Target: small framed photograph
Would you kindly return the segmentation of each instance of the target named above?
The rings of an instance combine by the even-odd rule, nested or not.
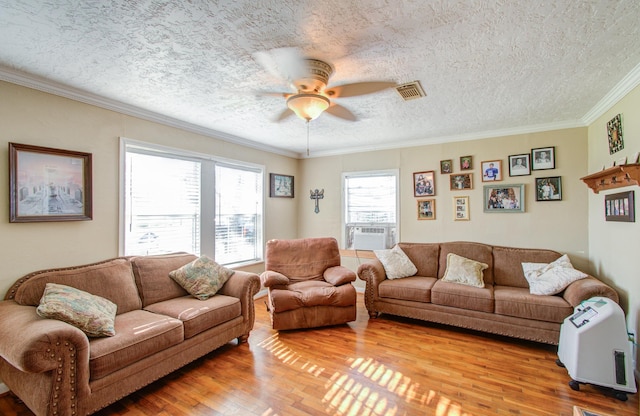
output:
[[[485,161],[481,162],[482,172],[483,176],[482,177],[482,182],[495,182],[503,180],[502,173],[502,160],[493,160],[491,161]]]
[[[499,212],[510,213],[521,213],[525,212],[525,203],[524,184],[518,184],[514,185],[484,185],[484,212],[493,213]]]
[[[621,114],[617,114],[616,116],[607,123],[607,127],[609,150],[610,154],[613,154],[623,149],[624,148],[623,137],[622,122],[622,118]]]
[[[555,146],[539,148],[532,149],[531,153],[532,161],[532,170],[540,170],[555,169]]]
[[[434,220],[436,217],[436,213],[435,209],[436,199],[418,199],[417,202],[417,220]]]
[[[464,174],[454,174],[450,175],[450,190],[454,190],[473,189],[472,173],[466,173]]]
[[[472,160],[472,156],[464,156],[460,157],[460,169],[463,170],[471,170],[473,169]]]
[[[449,174],[453,172],[453,161],[450,159],[446,160],[444,160],[440,161],[440,166],[441,174]]]
[[[557,176],[558,177],[551,177],[537,178],[535,179],[536,185],[536,201],[558,201],[562,200],[562,188],[561,177]]]
[[[294,198],[294,176],[280,174],[270,173],[270,197],[279,198]]]
[[[14,223],[23,222],[78,221],[92,219],[92,154],[88,153],[13,143],[9,143],[9,164],[10,222]]]
[[[605,217],[606,221],[631,222],[635,222],[635,214],[634,191],[627,191],[627,192],[605,195]]]
[[[466,221],[470,220],[469,201],[469,196],[453,196],[454,217],[454,221]]]
[[[425,171],[423,172],[417,172],[413,174],[414,188],[414,197],[429,196],[435,196],[435,190],[434,171]]]
[[[531,174],[530,154],[525,154],[511,155],[508,157],[509,167],[509,176],[525,176]]]

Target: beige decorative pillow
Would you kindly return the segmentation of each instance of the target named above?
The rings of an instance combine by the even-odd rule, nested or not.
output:
[[[560,293],[569,285],[575,281],[587,277],[587,274],[573,268],[568,256],[565,254],[553,262],[548,264],[542,263],[522,263],[523,270],[530,287],[530,293],[537,295],[554,295]]]
[[[379,259],[383,266],[388,279],[396,279],[415,275],[418,272],[416,267],[398,245],[395,245],[392,249],[386,250],[374,250],[375,255]]]
[[[91,337],[115,336],[114,322],[118,306],[109,300],[69,286],[47,282],[42,298],[36,312],[40,317],[61,320],[78,328]]]
[[[205,300],[217,293],[217,292],[234,273],[234,270],[226,268],[218,264],[207,256],[202,256],[197,259],[169,273],[169,276],[173,279],[189,293],[200,300]]]
[[[453,253],[449,253],[447,256],[447,263],[445,273],[442,279],[443,282],[457,283],[482,288],[484,287],[483,276],[483,271],[488,268],[487,264],[462,257]]]

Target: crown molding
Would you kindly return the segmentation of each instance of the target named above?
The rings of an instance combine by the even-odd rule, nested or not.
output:
[[[355,147],[351,148],[343,148],[338,151],[320,151],[314,152],[309,156],[300,155],[301,158],[309,158],[341,155],[353,153],[380,151],[402,148],[414,147],[455,142],[479,140],[493,138],[535,133],[549,131],[583,127],[588,126],[581,120],[568,121],[542,124],[503,129],[449,136],[438,136],[400,142],[395,142],[392,144],[387,144]]]
[[[233,135],[186,122],[138,107],[104,97],[79,89],[45,79],[40,77],[25,73],[0,65],[0,80],[81,102],[109,110],[194,133],[232,143],[259,150],[294,158],[301,157],[297,152],[289,151],[255,142]]]
[[[619,82],[614,87],[611,91],[607,94],[588,112],[581,118],[585,125],[589,125],[596,121],[601,116],[610,109],[635,88],[640,84],[640,64],[638,64]]]

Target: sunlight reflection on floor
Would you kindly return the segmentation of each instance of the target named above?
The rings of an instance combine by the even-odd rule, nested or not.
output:
[[[326,377],[326,391],[321,402],[327,405],[325,414],[344,416],[392,416],[407,414],[407,410],[418,408],[426,414],[438,416],[473,416],[463,410],[461,405],[433,390],[427,389],[401,373],[392,369],[370,357],[347,358],[347,362],[352,370],[348,373],[336,372],[329,375],[324,367],[305,359],[301,354],[289,347],[279,339],[278,334],[274,334],[257,345],[271,353],[283,363],[292,366],[298,366],[302,370],[319,378]],[[262,413],[262,416],[279,416],[272,408]],[[412,403],[410,409],[402,405]]]

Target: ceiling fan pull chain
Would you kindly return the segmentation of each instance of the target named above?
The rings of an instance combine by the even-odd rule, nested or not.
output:
[[[309,120],[306,121],[307,133],[307,156],[308,158],[310,153],[309,148]]]

